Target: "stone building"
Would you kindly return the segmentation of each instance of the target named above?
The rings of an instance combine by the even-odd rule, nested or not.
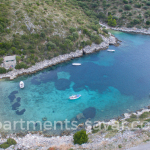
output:
[[[3,65],[6,69],[15,68],[16,64],[16,55],[12,55],[14,56],[5,56],[4,58]]]

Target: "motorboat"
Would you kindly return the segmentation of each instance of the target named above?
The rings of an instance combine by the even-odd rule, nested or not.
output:
[[[21,80],[19,84],[20,88],[24,88],[24,82],[22,81]]]
[[[81,63],[72,63],[72,65],[77,66],[81,65]]]
[[[110,52],[115,52],[115,50],[108,49],[107,51]]]
[[[69,97],[70,100],[74,100],[80,98],[82,96],[79,94],[75,95],[73,95]]]

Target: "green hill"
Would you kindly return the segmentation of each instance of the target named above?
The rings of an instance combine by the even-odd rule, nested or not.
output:
[[[120,27],[123,26],[131,28],[129,27],[134,27],[141,28],[141,27],[145,28],[149,28],[150,26],[150,1],[148,0],[108,0],[110,1],[103,0],[99,1],[99,0],[96,1],[86,0],[84,1],[78,1],[78,3],[83,9],[85,13],[89,16],[91,16],[92,12],[92,10],[96,13],[95,16],[96,16],[102,21],[106,23],[111,26],[116,26]],[[94,16],[94,13],[93,14]]]
[[[74,0],[36,0],[1,0],[0,7],[0,57],[3,57],[5,55],[10,55],[17,54],[17,61],[22,61],[25,65],[21,65],[25,68],[35,64],[35,62],[41,61],[45,59],[49,59],[60,54],[68,53],[77,49],[81,49],[87,45],[91,45],[92,42],[99,44],[103,41],[99,35],[100,34],[107,36],[107,31],[105,30],[101,31],[99,23],[99,17],[94,10],[87,9],[87,10],[82,7],[82,2]]]

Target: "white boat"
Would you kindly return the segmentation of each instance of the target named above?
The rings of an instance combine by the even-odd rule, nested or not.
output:
[[[20,88],[24,88],[24,82],[22,81],[21,80],[19,84]]]
[[[78,66],[82,64],[80,63],[72,63],[72,65]]]
[[[72,100],[80,98],[82,96],[79,94],[75,95],[73,95],[68,98],[71,100]]]
[[[115,50],[108,49],[107,51],[110,52],[115,52]]]

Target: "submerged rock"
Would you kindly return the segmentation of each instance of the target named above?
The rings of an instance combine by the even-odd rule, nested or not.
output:
[[[17,97],[17,102],[20,102],[21,100],[21,98],[19,97]]]
[[[10,100],[10,102],[14,102],[12,101],[16,98],[14,94],[10,94],[8,97]]]
[[[18,115],[23,115],[26,110],[24,109],[20,110],[22,111],[17,110],[16,113]]]
[[[65,90],[70,88],[70,80],[64,79],[58,79],[55,83],[55,87],[59,90]]]
[[[86,108],[83,112],[83,114],[86,119],[90,118],[94,118],[96,113],[96,109],[93,107],[88,107],[90,108]]]
[[[76,116],[77,120],[79,120],[85,118],[83,114],[84,113],[80,113]]]
[[[17,102],[12,105],[12,110],[17,110],[18,108],[19,106],[20,108],[20,103]]]
[[[14,95],[18,93],[18,91],[14,91],[10,93],[10,95]]]

